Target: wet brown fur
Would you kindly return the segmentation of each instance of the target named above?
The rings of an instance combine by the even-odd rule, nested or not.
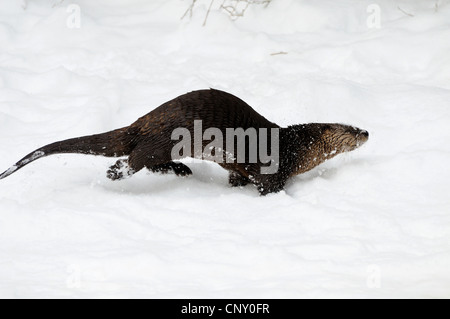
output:
[[[250,183],[256,185],[262,195],[282,190],[290,177],[307,171],[340,153],[353,150],[365,142],[369,136],[367,132],[350,126],[335,124],[323,124],[317,123],[291,126],[287,128],[281,128],[276,124],[267,120],[242,100],[228,93],[212,89],[192,92],[165,103],[127,127],[102,134],[71,139],[51,144],[39,149],[28,155],[14,166],[0,176],[3,179],[36,159],[54,154],[65,153],[76,153],[117,157],[127,156],[129,158],[120,160],[108,170],[108,177],[113,180],[124,178],[146,168],[158,173],[172,171],[181,176],[186,176],[192,174],[191,170],[184,164],[172,162],[171,150],[178,142],[170,139],[175,128],[187,128],[194,137],[194,120],[202,120],[203,130],[214,127],[220,129],[225,137],[226,128],[255,128],[280,129],[280,165],[277,174],[265,175],[259,173],[263,163],[244,163],[218,164],[230,171],[230,185],[235,186],[243,186]],[[203,141],[204,148],[211,141]]]

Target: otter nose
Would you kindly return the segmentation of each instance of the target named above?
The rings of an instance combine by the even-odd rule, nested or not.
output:
[[[362,130],[360,134],[366,138],[370,137],[369,136],[369,132],[365,130]]]

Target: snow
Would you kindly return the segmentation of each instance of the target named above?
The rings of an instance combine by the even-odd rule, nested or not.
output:
[[[269,6],[250,6],[244,17],[233,21],[214,4],[206,26],[202,26],[210,1],[199,1],[191,17],[180,20],[191,1],[171,0],[80,0],[76,1],[14,0],[0,4],[0,170],[5,170],[29,152],[57,140],[98,133],[126,126],[166,101],[192,90],[214,87],[239,96],[272,121],[282,125],[316,122],[334,122],[351,124],[370,131],[370,141],[352,153],[340,155],[308,173],[293,179],[284,192],[261,198],[252,186],[234,190],[227,185],[227,174],[217,164],[195,161],[189,164],[195,175],[184,179],[141,172],[126,181],[110,182],[104,172],[117,160],[83,155],[60,155],[39,160],[0,182],[0,297],[11,298],[119,298],[187,298],[404,297],[450,297],[450,142],[450,1],[440,0],[376,0],[380,15],[380,28],[373,24],[373,1],[347,0],[273,0]],[[81,14],[78,29],[77,8]]]

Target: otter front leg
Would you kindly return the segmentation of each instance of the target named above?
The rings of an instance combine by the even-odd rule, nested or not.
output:
[[[184,164],[183,163],[179,163],[173,162],[171,160],[171,162],[164,164],[154,166],[150,168],[150,170],[156,173],[160,173],[165,174],[169,172],[170,171],[172,171],[178,176],[184,177],[189,176],[193,174],[190,168]]]
[[[121,180],[130,177],[134,174],[134,170],[129,167],[128,160],[126,159],[122,159],[117,161],[115,165],[111,166],[110,168],[107,172],[107,177],[113,181],[117,180]]]
[[[247,178],[242,175],[238,172],[234,171],[230,171],[229,178],[229,183],[230,183],[232,187],[242,187],[248,185],[251,181]]]

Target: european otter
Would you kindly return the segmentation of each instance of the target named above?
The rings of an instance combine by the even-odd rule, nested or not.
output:
[[[369,135],[367,131],[341,124],[328,124],[316,123],[290,126],[282,129],[276,124],[267,120],[242,100],[226,92],[212,89],[191,92],[165,103],[137,121],[130,126],[102,134],[76,138],[58,142],[45,146],[31,153],[1,175],[0,179],[6,178],[28,164],[40,158],[55,154],[68,153],[75,153],[113,157],[128,157],[119,161],[106,172],[109,179],[116,180],[130,176],[146,167],[151,171],[165,173],[171,171],[180,176],[192,175],[191,170],[186,165],[173,161],[173,150],[177,143],[172,137],[174,129],[183,128],[190,133],[194,144],[195,126],[200,119],[203,128],[216,128],[226,135],[227,129],[254,129],[259,139],[263,129],[270,130],[268,139],[273,141],[274,134],[277,134],[277,148],[279,159],[276,164],[277,168],[272,174],[262,174],[262,168],[267,166],[267,161],[250,159],[249,152],[251,145],[246,145],[246,154],[242,162],[225,160],[229,153],[236,154],[236,149],[224,149],[224,161],[218,163],[230,172],[229,182],[233,186],[243,186],[251,183],[257,186],[261,195],[279,191],[283,189],[287,180],[291,177],[305,172],[340,153],[354,150],[366,142]],[[259,149],[269,145],[269,152],[274,153],[275,149],[267,142],[259,143]],[[208,140],[201,140],[202,150],[210,144],[212,137]],[[180,155],[180,159],[190,154]],[[206,131],[202,129],[201,135]]]

